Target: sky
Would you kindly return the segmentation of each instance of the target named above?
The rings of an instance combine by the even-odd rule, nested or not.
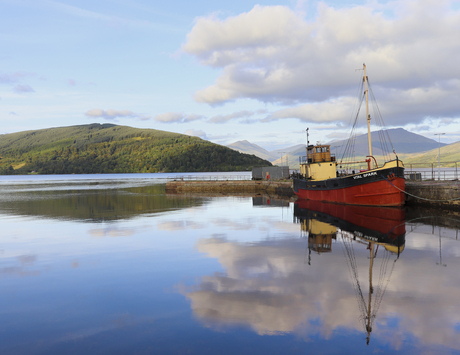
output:
[[[264,0],[255,2],[238,0],[229,1],[87,0],[0,0],[0,134],[54,127],[99,123],[110,123],[141,128],[149,128],[197,136],[223,146],[245,139],[270,151],[306,143],[306,127],[310,133],[310,141],[325,143],[348,136],[365,63],[372,90],[387,128],[402,128],[445,143],[460,141],[460,1],[437,0],[361,1]],[[371,112],[372,129],[376,120]]]

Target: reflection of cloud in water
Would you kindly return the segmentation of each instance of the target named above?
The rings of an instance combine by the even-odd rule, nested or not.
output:
[[[239,222],[234,219],[219,218],[211,219],[211,223],[222,228],[224,228],[228,230],[246,230],[251,229],[256,225],[260,222],[259,221],[254,219],[249,218],[245,220],[240,220]]]
[[[0,268],[0,277],[3,276],[36,276],[40,275],[40,271],[36,270],[28,270],[27,267],[34,265],[37,259],[37,255],[19,255],[14,258],[5,258],[4,261],[9,260],[16,264],[18,262],[22,265],[18,266],[6,266]],[[16,259],[16,261],[13,260]]]
[[[197,291],[188,293],[187,297],[191,299],[195,314],[206,323],[231,324],[237,323],[250,325],[258,334],[272,334],[310,329],[318,326],[312,324],[317,318],[322,318],[329,313],[331,319],[326,319],[321,331],[326,338],[338,324],[359,327],[359,323],[355,313],[356,303],[353,289],[339,279],[334,289],[329,288],[326,292],[318,292],[318,285],[325,284],[330,287],[327,275],[314,272],[306,273],[304,261],[305,247],[300,240],[284,240],[280,242],[270,241],[254,245],[229,242],[224,239],[212,238],[198,241],[197,249],[201,252],[206,253],[211,257],[217,258],[227,271],[227,275],[217,275],[204,277]],[[323,307],[326,303],[330,311],[325,313]],[[338,265],[338,270],[346,265],[340,259],[342,265]],[[331,265],[331,273],[337,268]],[[334,300],[329,305],[329,300]]]
[[[304,263],[306,245],[304,240],[267,241],[256,244],[243,244],[229,241],[223,238],[200,239],[197,245],[199,251],[217,259],[226,270],[226,274],[217,274],[203,277],[196,289],[186,294],[196,315],[203,323],[217,328],[234,324],[251,326],[258,334],[273,334],[289,332],[301,333],[305,337],[318,332],[326,339],[336,330],[343,328],[364,333],[355,292],[340,241],[333,244],[333,253],[316,255],[313,263],[308,265]],[[428,345],[443,345],[455,349],[460,349],[457,327],[460,322],[460,278],[457,267],[441,268],[432,260],[436,250],[432,250],[429,255],[412,255],[407,243],[405,253],[396,263],[377,315],[372,336],[384,340],[396,349],[413,335],[420,343]],[[358,272],[363,289],[368,288],[369,262],[366,246],[355,244],[356,253],[360,254],[358,261]],[[374,269],[376,285],[380,271],[377,257]],[[394,255],[390,259],[390,269],[395,259]]]
[[[37,256],[35,255],[19,255],[21,256],[17,256],[18,261],[20,262],[22,266],[27,265],[33,265],[37,259]]]
[[[112,237],[127,237],[131,236],[135,234],[135,230],[131,228],[125,228],[107,227],[109,228],[91,229],[88,232],[91,236],[95,238]]]
[[[201,230],[203,229],[216,228],[228,231],[251,231],[249,230],[265,231],[269,234],[278,233],[294,233],[298,235],[299,231],[298,227],[290,221],[289,222],[279,221],[278,218],[256,216],[258,218],[252,217],[240,218],[212,217],[203,219],[204,214],[197,213],[196,218],[176,220],[164,220],[156,224],[159,230],[172,231]],[[190,214],[192,216],[198,211],[203,212],[204,207],[199,208],[194,208],[189,210],[195,212]],[[241,213],[239,210],[233,213]]]
[[[0,275],[7,276],[21,276],[19,277],[28,276],[36,276],[40,275],[41,272],[37,270],[24,270],[24,268],[22,267],[18,267],[13,266],[9,267],[6,267],[0,268]]]
[[[206,228],[203,224],[199,223],[189,220],[178,220],[176,221],[170,221],[159,223],[157,224],[157,228],[160,230],[171,231],[194,230]]]

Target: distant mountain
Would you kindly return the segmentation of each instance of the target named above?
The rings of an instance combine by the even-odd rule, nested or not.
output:
[[[293,152],[295,152],[299,150],[305,150],[305,144],[297,144],[297,145],[284,148],[275,150],[270,153],[274,154],[277,158],[278,159],[280,159],[281,154],[282,156],[281,158],[282,160],[285,155],[293,154]]]
[[[142,129],[110,124],[89,124],[76,126],[53,128],[0,135],[0,174],[27,174],[33,172],[42,174],[116,173],[163,172],[231,171],[249,170],[255,166],[270,166],[270,162],[252,155],[244,154],[223,146],[191,136],[151,129]]]
[[[391,129],[386,130],[393,146],[397,154],[407,154],[424,152],[438,147],[439,144],[436,140],[427,138],[423,136],[413,133],[401,128]],[[382,148],[381,137],[385,142],[386,134],[383,138],[384,130],[371,132],[372,146],[374,155],[382,155]],[[362,134],[364,135],[357,136],[355,142],[355,154],[359,156],[368,154],[368,139],[367,134]],[[329,143],[333,147],[337,147],[337,153],[341,152],[346,144],[348,140],[342,140],[340,141],[334,141]],[[441,143],[441,147],[447,144]],[[391,145],[387,147],[391,150]]]
[[[297,150],[301,148],[305,149],[305,146],[301,144],[285,148],[272,151],[268,151],[261,147],[253,143],[248,142],[246,139],[242,141],[238,141],[226,146],[242,153],[257,155],[256,156],[260,158],[267,160],[271,162],[277,161],[281,156],[292,152]]]
[[[242,153],[248,154],[252,154],[262,159],[268,160],[269,161],[273,160],[272,154],[268,151],[261,147],[255,144],[251,143],[246,140],[242,140],[244,141],[238,141],[226,146]]]
[[[388,129],[387,133],[395,150],[399,157],[410,154],[422,153],[439,148],[439,142],[434,139],[430,139],[420,135],[413,133],[401,128],[395,129]],[[306,148],[303,144],[276,150],[278,151],[268,152],[264,149],[244,140],[245,144],[239,145],[240,141],[232,144],[238,146],[240,151],[261,157],[263,156],[257,154],[255,149],[251,150],[245,150],[255,146],[265,152],[265,159],[269,160],[275,165],[288,165],[293,169],[299,168],[299,157],[306,156]],[[367,134],[356,136],[354,147],[355,156],[364,156],[368,155],[368,139]],[[371,133],[373,153],[375,157],[382,156],[382,148],[380,138],[382,135],[383,131],[376,131]],[[326,144],[331,144],[331,152],[340,159],[342,151],[348,140],[341,140],[339,141],[332,141]],[[441,143],[440,146],[443,147],[447,144]],[[388,149],[392,150],[389,144]],[[286,153],[282,157],[279,155]]]

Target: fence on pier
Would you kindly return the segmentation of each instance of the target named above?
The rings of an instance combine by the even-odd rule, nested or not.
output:
[[[236,175],[217,175],[205,174],[199,175],[195,174],[191,175],[191,174],[178,175],[166,177],[167,180],[171,180],[192,181],[238,181],[251,180],[252,178],[250,171],[248,174]]]
[[[440,163],[421,163],[405,164],[405,176],[406,180],[411,181],[441,180],[459,180],[458,162],[442,162]]]

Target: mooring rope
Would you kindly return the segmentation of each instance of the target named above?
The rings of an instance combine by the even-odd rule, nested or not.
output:
[[[405,191],[394,185],[392,182],[385,178],[385,176],[381,175],[385,180],[397,189],[402,192],[412,197],[428,201],[440,202],[444,202],[451,201],[460,200],[460,197],[455,198],[451,199],[441,200],[424,198],[419,196],[416,196]]]

